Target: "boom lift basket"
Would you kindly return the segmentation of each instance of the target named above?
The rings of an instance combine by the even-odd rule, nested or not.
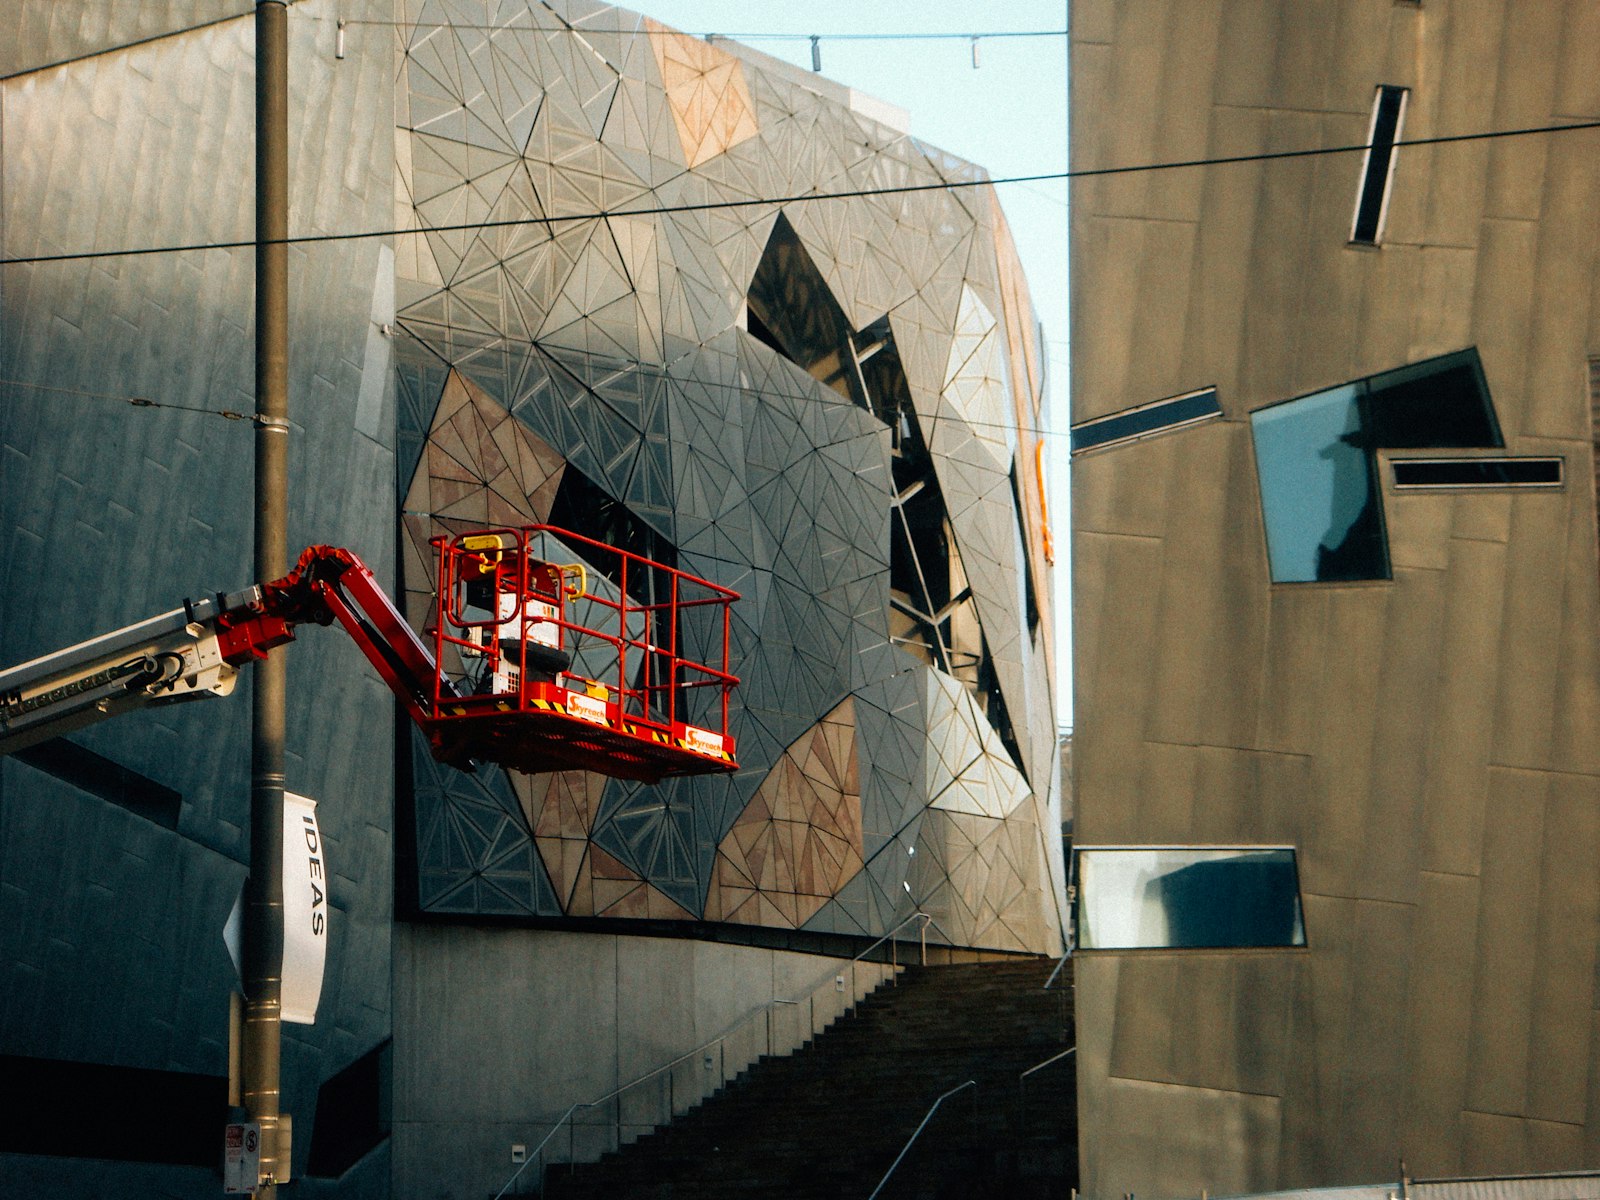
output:
[[[528,772],[581,769],[652,782],[669,777],[736,770],[734,742],[728,731],[729,692],[740,682],[729,672],[730,606],[739,594],[704,579],[580,535],[543,525],[477,531],[433,539],[438,565],[434,621],[428,630],[436,666],[431,710],[424,724],[437,758],[457,766],[478,758]],[[583,562],[553,561],[574,555]]]

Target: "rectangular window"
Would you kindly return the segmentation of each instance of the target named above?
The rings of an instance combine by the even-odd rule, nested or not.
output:
[[[1188,427],[1221,416],[1216,389],[1211,387],[1150,403],[1073,426],[1070,431],[1072,455],[1129,443],[1148,437]]]
[[[213,1167],[220,1163],[219,1142],[229,1114],[227,1077],[85,1062],[0,1055],[0,1076],[13,1100],[8,1118],[0,1122],[0,1153],[94,1158],[122,1161]],[[84,1113],[87,1099],[119,1096],[131,1101],[119,1104],[115,1120],[96,1121],[92,1137],[84,1137]]]
[[[1382,84],[1377,89],[1365,153],[1351,236],[1352,244],[1377,245],[1381,239],[1387,212],[1392,178],[1397,155],[1397,144],[1401,136],[1408,89]]]
[[[1402,489],[1560,488],[1563,483],[1563,458],[1498,457],[1491,458],[1399,459],[1392,461],[1395,488]]]
[[[1077,945],[1082,949],[1301,947],[1306,944],[1294,848],[1285,847],[1079,847],[1075,852]]]

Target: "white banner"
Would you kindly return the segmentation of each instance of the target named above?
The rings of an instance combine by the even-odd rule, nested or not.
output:
[[[316,801],[285,791],[283,851],[284,944],[282,979],[282,1021],[314,1025],[323,979],[330,907],[328,900],[329,875],[315,811]]]

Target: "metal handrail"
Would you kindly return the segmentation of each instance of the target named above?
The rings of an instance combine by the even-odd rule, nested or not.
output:
[[[1077,1046],[1066,1049],[1019,1073],[1019,1082],[1034,1073],[1045,1068],[1062,1059],[1075,1053]]]
[[[1026,1078],[1046,1068],[1057,1062],[1075,1054],[1077,1047],[1073,1046],[1063,1050],[1019,1073],[1018,1078],[1018,1130],[1026,1131],[1027,1126]]]
[[[970,1079],[941,1095],[935,1100],[890,1167],[867,1200],[875,1200],[921,1133],[945,1099],[969,1087],[976,1089],[976,1081]]]
[[[586,1105],[575,1103],[567,1109],[541,1141],[534,1148],[532,1152],[526,1154],[523,1162],[497,1193],[492,1200],[501,1200],[527,1167],[537,1159],[543,1148],[577,1109]]]
[[[797,1006],[816,996],[829,981],[843,978],[843,968],[832,967],[792,999],[777,998],[751,1011],[707,1041],[661,1064],[591,1101],[574,1103],[565,1110],[494,1198],[499,1200],[563,1127],[569,1128],[569,1160],[571,1156],[571,1121],[577,1112],[598,1107],[619,1098],[636,1087],[727,1041],[761,1018],[767,1019],[767,1053],[772,1054],[772,1015],[775,1009],[784,1006]],[[866,956],[913,922],[920,922],[920,962],[926,966],[926,932],[930,925],[939,928],[931,914],[919,910],[905,918],[854,956],[848,964],[851,976],[851,998],[844,1011],[851,1011],[855,1003],[855,966]],[[894,955],[896,940],[891,942],[890,978],[897,981],[898,963]],[[617,1136],[619,1144],[621,1139],[619,1112]]]
[[[1067,950],[1060,959],[1051,973],[1044,985],[1042,990],[1048,991],[1052,986],[1071,957],[1072,949],[1069,945]]]

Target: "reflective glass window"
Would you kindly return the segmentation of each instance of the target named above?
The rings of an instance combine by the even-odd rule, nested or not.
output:
[[[1277,583],[1388,578],[1389,573],[1378,493],[1361,416],[1360,388],[1351,384],[1253,413],[1252,423],[1272,579]]]
[[[1119,445],[1192,425],[1221,415],[1216,388],[1208,388],[1084,422],[1071,428],[1070,437],[1072,454]]]
[[[1504,444],[1476,350],[1469,349],[1374,375],[1252,412],[1251,420],[1271,576],[1279,583],[1388,579],[1390,571],[1377,476],[1377,449],[1454,448],[1501,448]]]
[[[1559,488],[1563,482],[1563,458],[1507,458],[1398,459],[1391,462],[1396,489],[1456,489]]]
[[[1306,945],[1294,849],[1285,847],[1083,847],[1075,850],[1077,945],[1081,949],[1297,947]]]
[[[1381,238],[1397,152],[1396,147],[1402,129],[1407,92],[1404,88],[1386,85],[1377,88],[1368,140],[1369,148],[1364,158],[1351,237],[1353,243],[1375,245]]]

